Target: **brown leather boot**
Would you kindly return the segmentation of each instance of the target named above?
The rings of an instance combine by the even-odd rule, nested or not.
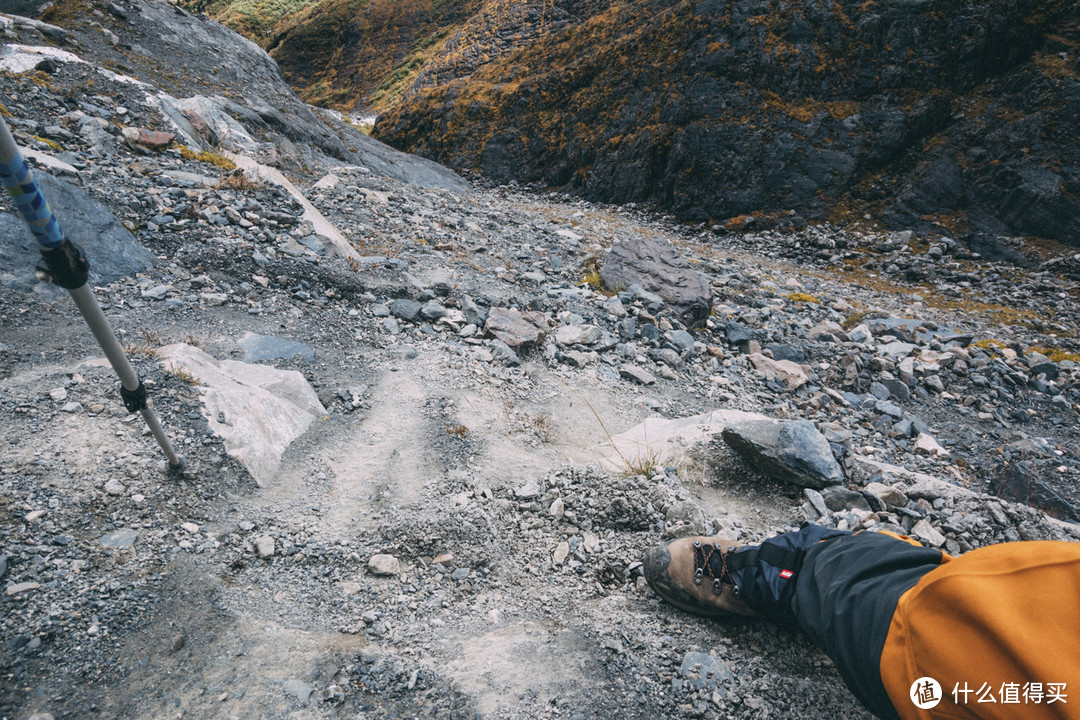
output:
[[[644,574],[650,586],[663,599],[683,610],[700,615],[716,617],[731,614],[759,616],[748,604],[735,595],[733,582],[727,567],[727,555],[742,545],[738,542],[716,537],[699,536],[674,540],[648,550],[644,560]]]

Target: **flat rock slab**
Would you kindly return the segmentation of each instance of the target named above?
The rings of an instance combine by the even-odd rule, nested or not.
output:
[[[204,414],[212,431],[223,439],[227,453],[246,467],[258,485],[263,486],[271,480],[280,464],[282,454],[291,442],[303,434],[313,420],[325,415],[325,411],[312,388],[302,374],[262,365],[225,360],[219,361],[198,349],[186,344],[174,344],[158,349],[158,355],[168,371],[182,370],[200,383]]]
[[[711,286],[705,275],[694,269],[687,260],[680,255],[674,246],[658,238],[637,237],[625,240],[614,245],[605,260],[601,272],[601,279],[605,287],[612,290],[625,289],[637,284],[647,291],[658,295],[679,317],[682,322],[691,328],[704,326],[712,308],[712,295]]]
[[[312,348],[305,344],[276,337],[247,332],[240,339],[237,344],[245,351],[244,362],[249,363],[275,359],[292,359],[298,357],[303,360],[310,361],[314,359],[314,352]]]

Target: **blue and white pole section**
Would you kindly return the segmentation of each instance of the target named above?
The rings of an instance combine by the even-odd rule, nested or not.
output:
[[[139,411],[165,454],[173,471],[181,470],[184,464],[174,451],[161,425],[152,409],[144,386],[131,365],[87,282],[89,263],[80,247],[65,237],[57,220],[19,151],[6,122],[0,117],[0,179],[38,243],[43,262],[39,267],[39,276],[68,290],[78,308],[121,382],[121,395],[128,412]]]

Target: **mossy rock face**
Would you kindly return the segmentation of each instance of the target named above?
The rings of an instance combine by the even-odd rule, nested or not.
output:
[[[1064,0],[994,0],[972,6],[937,0],[921,3],[806,0],[678,0],[279,0],[305,9],[281,17],[266,45],[294,87],[310,102],[381,112],[373,135],[399,148],[424,155],[457,169],[481,171],[495,180],[537,182],[603,201],[653,203],[693,222],[708,221],[738,232],[749,216],[758,222],[793,211],[799,218],[847,223],[869,216],[888,225],[963,237],[1027,235],[1080,244],[1080,5]],[[258,0],[219,0],[209,4],[220,14]]]
[[[1080,22],[1075,4],[1042,0],[964,8],[941,2],[909,4],[756,1],[741,4],[704,0],[697,2],[633,2],[614,5],[576,26],[541,39],[525,51],[492,62],[467,77],[413,94],[381,116],[375,135],[384,141],[461,169],[479,169],[496,180],[532,181],[569,188],[597,201],[653,202],[691,221],[718,221],[792,210],[809,219],[861,220],[866,213],[891,225],[966,237],[975,234],[1032,235],[1080,243],[1080,93],[1076,92]]]

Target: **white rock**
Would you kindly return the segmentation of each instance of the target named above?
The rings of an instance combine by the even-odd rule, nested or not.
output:
[[[50,390],[49,393],[50,398],[55,402],[62,402],[66,400],[68,396],[67,390],[63,388],[55,388],[57,389]]]
[[[168,371],[183,371],[198,381],[204,407],[203,412],[212,431],[223,439],[227,453],[245,466],[259,485],[264,485],[274,478],[284,451],[317,418],[324,417],[326,412],[315,393],[302,374],[262,365],[225,360],[219,362],[204,352],[187,344],[174,344],[159,349],[158,354]],[[228,418],[228,424],[217,421],[221,417]]]
[[[916,451],[921,453],[943,457],[949,455],[949,451],[944,448],[931,436],[924,433],[920,433],[915,442],[915,447]]]
[[[387,554],[376,554],[369,559],[368,568],[373,574],[385,576],[395,576],[401,573],[401,565],[399,560],[394,556]]]
[[[777,361],[758,353],[750,354],[749,359],[756,369],[769,379],[779,379],[790,389],[796,389],[809,381],[808,374],[803,366],[788,360]]]
[[[10,596],[16,595],[22,592],[39,589],[41,585],[35,582],[24,582],[22,583],[17,583],[9,586],[5,589],[5,593]]]
[[[194,523],[189,522],[181,523],[181,528],[187,532],[191,534],[195,534],[199,532],[200,526]]]
[[[122,495],[126,490],[125,486],[116,479],[111,479],[105,484],[104,489],[109,495],[116,496]]]
[[[263,535],[255,540],[255,548],[258,555],[261,559],[267,559],[273,556],[276,548],[274,539],[272,537]]]
[[[553,562],[558,565],[560,565],[564,563],[569,555],[570,549],[568,542],[564,541],[557,544],[552,556]]]
[[[929,543],[935,547],[940,547],[945,544],[946,538],[930,524],[926,519],[921,520],[912,527],[910,534]]]

